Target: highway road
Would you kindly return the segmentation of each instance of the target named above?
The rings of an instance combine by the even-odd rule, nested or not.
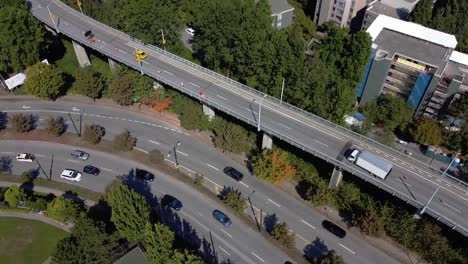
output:
[[[294,110],[287,104],[280,104],[277,100],[241,86],[230,79],[216,75],[201,67],[192,65],[171,54],[137,41],[129,36],[88,18],[55,0],[30,0],[31,10],[34,16],[58,31],[102,53],[134,68],[193,97],[200,99],[204,103],[255,126],[259,123],[259,104],[262,104],[260,129],[272,135],[307,151],[363,178],[419,208],[427,202],[437,187],[441,187],[436,196],[439,202],[433,201],[426,212],[468,236],[468,208],[467,204],[468,192],[467,188],[454,180],[440,175],[439,168],[435,169],[419,161],[342,128],[306,113]],[[390,160],[394,165],[394,170],[386,181],[379,180],[353,165],[341,160],[341,155],[350,143],[356,147],[374,152]],[[141,65],[137,64],[132,53],[135,49],[143,49],[148,55]],[[96,42],[89,44],[81,34],[89,28],[94,32]],[[205,96],[199,96],[202,89]]]
[[[225,212],[217,203],[199,193],[193,189],[169,176],[163,175],[153,170],[157,178],[150,184],[151,192],[159,199],[165,194],[170,194],[179,199],[183,204],[182,210],[176,213],[164,210],[164,220],[184,237],[195,245],[200,245],[202,249],[208,248],[215,251],[219,261],[229,259],[237,263],[276,263],[281,264],[290,258],[267,241],[256,231],[228,213],[234,223],[229,227],[225,227],[216,221],[211,214],[215,208]],[[91,157],[86,161],[77,160],[70,157],[70,152],[76,148],[57,144],[51,144],[39,142],[5,141],[0,141],[0,156],[9,156],[14,160],[12,164],[13,172],[18,174],[29,169],[38,169],[38,163],[18,162],[14,159],[17,151],[27,151],[35,154],[39,163],[48,173],[50,168],[52,156],[53,154],[52,180],[61,181],[97,191],[104,192],[106,186],[118,175],[127,175],[132,173],[135,168],[149,169],[139,164],[104,153],[89,151]],[[80,182],[70,182],[59,177],[62,169],[69,168],[81,171],[84,165],[93,164],[100,168],[102,173],[97,176],[84,174]],[[139,182],[133,185],[137,189],[145,189],[146,185]],[[208,247],[203,247],[203,243],[207,243]],[[41,171],[40,177],[44,177]]]
[[[219,187],[226,186],[232,186],[238,189],[246,196],[250,195],[254,207],[260,209],[269,214],[276,214],[280,221],[285,221],[296,234],[296,244],[298,249],[302,250],[320,239],[327,248],[336,250],[349,263],[375,263],[383,260],[387,263],[399,263],[396,260],[368,243],[359,236],[351,233],[344,239],[339,239],[321,228],[321,222],[326,218],[315,210],[275,187],[258,180],[250,174],[246,167],[231,160],[217,150],[198,140],[185,131],[141,114],[92,104],[84,104],[64,102],[20,101],[11,102],[1,101],[0,110],[11,114],[21,112],[33,113],[39,117],[39,127],[45,127],[47,117],[52,116],[63,116],[67,121],[69,132],[74,132],[73,123],[79,124],[79,112],[83,112],[83,124],[99,124],[106,129],[105,139],[110,139],[124,129],[128,129],[138,138],[137,148],[143,151],[150,151],[155,148],[167,154],[180,140],[181,144],[178,148],[178,162],[184,167],[204,175],[211,182],[216,183]],[[246,175],[242,182],[236,182],[222,173],[222,169],[227,166],[231,166],[236,168]],[[311,247],[313,253],[320,252],[319,247]],[[170,156],[168,161],[173,161],[174,156]],[[73,121],[69,118],[69,113]],[[254,189],[255,193],[251,195]]]

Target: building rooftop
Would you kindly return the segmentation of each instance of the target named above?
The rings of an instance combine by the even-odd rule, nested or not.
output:
[[[376,0],[368,5],[367,10],[376,14],[382,14],[391,17],[399,19],[406,20],[409,14],[409,13],[407,9],[397,8],[387,5],[381,2]]]
[[[391,17],[383,15],[379,15],[367,30],[371,37],[374,42],[384,29],[395,32],[428,42],[432,43],[448,48],[454,49],[457,45],[457,41],[454,35],[452,35],[425,27],[421,25],[414,23],[404,21]]]
[[[286,1],[288,0],[269,0],[269,5],[270,3],[272,15],[276,15],[282,13],[283,13],[294,10],[294,8]]]
[[[114,262],[114,264],[147,264],[148,262],[144,253],[140,247],[136,245],[132,250],[128,252],[123,256],[121,258]]]
[[[462,52],[453,51],[450,57],[450,61],[451,61],[468,66],[468,54],[460,53]]]
[[[389,58],[393,58],[393,55],[397,54],[409,58],[431,65],[437,68],[436,74],[441,74],[448,60],[443,60],[449,50],[448,48],[425,40],[406,35],[394,30],[383,28],[373,42],[377,44],[379,49],[389,52]]]

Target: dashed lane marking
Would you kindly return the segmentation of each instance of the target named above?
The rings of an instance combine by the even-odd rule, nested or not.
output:
[[[67,161],[77,163],[79,163],[79,161],[70,159],[67,159]]]
[[[218,97],[226,101],[230,101],[228,99],[218,94],[217,93],[217,97]]]
[[[177,150],[177,153],[181,154],[188,157],[189,155],[181,151]]]
[[[159,145],[160,145],[160,143],[152,140],[150,140],[148,141],[154,144]]]
[[[217,171],[219,171],[219,169],[208,163],[207,164],[208,166]]]
[[[218,246],[221,250],[229,256],[231,256],[231,254],[223,248],[220,246]]]
[[[164,72],[173,76],[174,76],[174,74],[168,71],[164,70],[163,69]]]
[[[249,186],[241,181],[239,183],[243,185],[248,188],[249,188]]]
[[[278,122],[279,125],[289,130],[291,129],[291,128],[283,124],[279,123]]]
[[[317,228],[313,226],[307,222],[302,219],[301,218],[301,222],[302,222],[308,226],[315,230]]]
[[[195,84],[191,82],[188,83],[196,87],[200,87],[200,86]]]
[[[134,149],[142,152],[146,154],[150,153],[149,152],[145,150],[138,148],[135,147]]]
[[[282,207],[277,203],[275,202],[270,199],[267,199],[268,201],[272,203],[278,207]]]
[[[109,169],[104,167],[101,167],[101,169],[107,171],[111,172],[113,171]]]
[[[264,262],[265,262],[265,261],[253,252],[251,250],[251,254],[252,254],[261,261]]]
[[[221,228],[220,230],[231,238],[233,237],[227,232],[223,229]]]
[[[356,253],[355,252],[351,250],[347,247],[340,243],[338,243],[339,245],[353,254],[356,255]]]

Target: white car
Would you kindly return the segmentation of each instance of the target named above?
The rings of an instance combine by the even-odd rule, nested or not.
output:
[[[16,160],[19,161],[29,162],[33,162],[35,158],[33,154],[27,153],[20,153],[16,155]]]
[[[405,141],[400,139],[397,139],[397,142],[403,145],[408,145],[408,142]]]
[[[75,181],[79,182],[81,180],[82,174],[79,172],[75,170],[71,169],[64,169],[60,176],[61,178],[73,181]]]
[[[191,28],[187,28],[186,27],[185,32],[192,36],[196,35],[195,34],[195,30]]]

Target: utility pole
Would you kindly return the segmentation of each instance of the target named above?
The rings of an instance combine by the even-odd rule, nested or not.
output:
[[[56,24],[54,19],[55,17],[51,12],[49,6],[52,4],[48,4],[50,5],[47,5],[47,9],[49,14],[49,16],[51,19],[54,25],[55,29],[57,33],[60,33],[58,29],[57,24]]]
[[[281,93],[280,100],[280,104],[282,104],[282,101],[284,89],[285,78],[283,78],[282,85]]]
[[[436,194],[440,188],[441,186],[439,185],[428,201],[424,207],[423,207],[419,213],[419,215],[423,215],[425,211]]]
[[[265,94],[261,101],[260,100],[259,107],[259,114],[258,127],[258,131],[262,130],[261,129],[260,127],[261,125],[261,107],[263,102],[267,95]]]

